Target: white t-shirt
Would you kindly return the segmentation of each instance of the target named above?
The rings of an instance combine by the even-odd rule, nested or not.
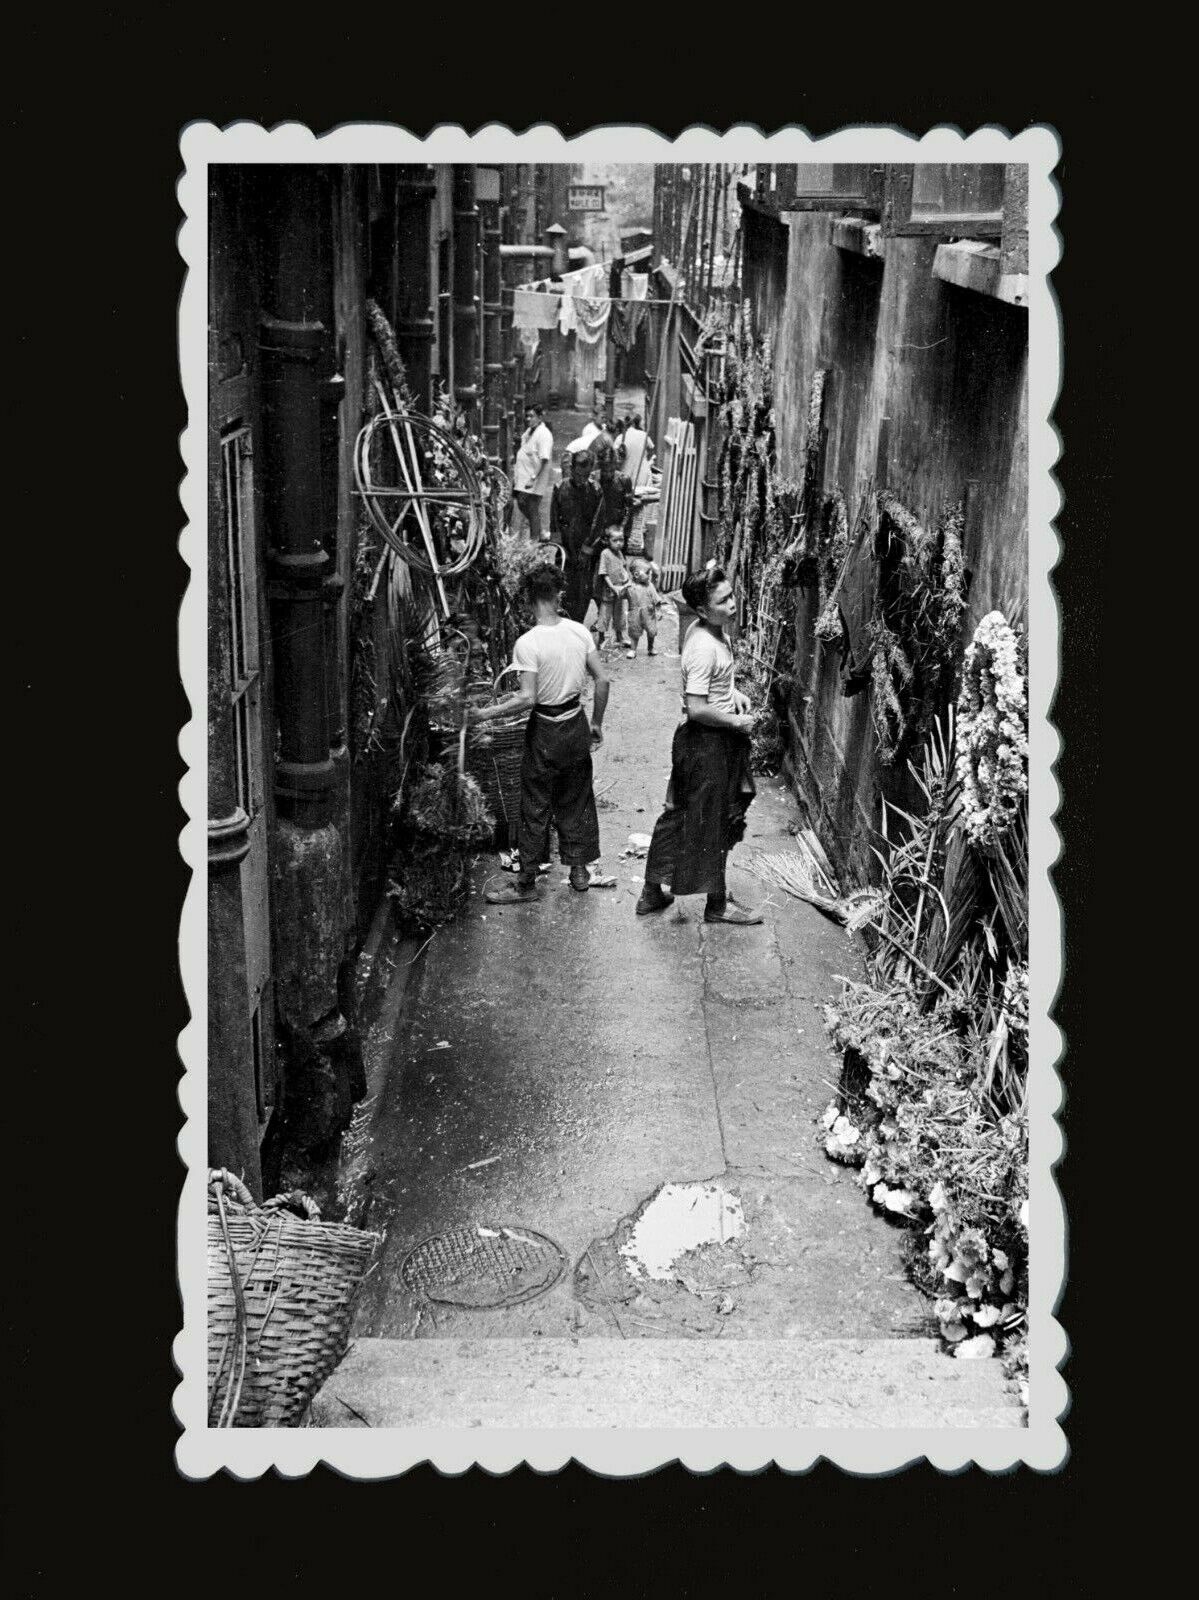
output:
[[[626,473],[635,489],[641,486],[648,478],[648,452],[649,436],[644,430],[630,426],[624,432],[624,443],[626,454],[622,470]]]
[[[709,706],[734,714],[734,658],[729,644],[695,622],[688,631],[681,655],[683,697],[682,708],[685,716],[687,695],[707,696]]]
[[[549,489],[553,449],[552,434],[543,421],[523,437],[515,463],[513,481],[514,490],[542,495]]]
[[[586,662],[595,645],[592,635],[579,623],[564,618],[553,624],[538,624],[517,639],[513,654],[513,666],[522,672],[537,671],[536,697],[538,705],[556,705],[581,693],[587,677]]]

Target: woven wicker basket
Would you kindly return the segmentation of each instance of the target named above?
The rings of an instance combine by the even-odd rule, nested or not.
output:
[[[241,1183],[229,1173],[212,1173],[209,1187],[207,1326],[209,1425],[216,1427],[286,1427],[298,1424],[317,1390],[333,1370],[346,1348],[354,1297],[368,1268],[380,1235],[296,1216],[277,1201],[258,1208]],[[231,1270],[231,1251],[240,1286],[241,1309]]]
[[[497,832],[506,835],[504,843],[515,844],[520,812],[521,768],[528,717],[526,713],[496,719],[484,725],[487,737],[486,741],[468,748],[467,771],[476,778],[497,821]],[[515,669],[509,665],[499,674],[493,687],[493,696],[497,699],[500,680]]]

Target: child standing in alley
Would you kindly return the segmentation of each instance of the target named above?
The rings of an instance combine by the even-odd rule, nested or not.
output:
[[[640,554],[628,557],[630,580],[627,602],[628,608],[627,632],[630,643],[625,653],[628,659],[634,659],[642,631],[647,637],[647,656],[653,656],[661,599],[657,586],[661,573],[656,563]]]
[[[614,523],[606,530],[607,543],[600,556],[596,579],[596,595],[598,610],[595,631],[597,648],[603,648],[607,632],[615,620],[615,629],[618,643],[627,643],[627,637],[623,632],[621,614],[631,586],[631,577],[622,555],[625,533],[622,524]]]

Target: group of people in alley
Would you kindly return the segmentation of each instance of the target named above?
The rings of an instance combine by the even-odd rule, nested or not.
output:
[[[583,624],[594,601],[596,612],[591,631],[598,648],[604,650],[609,637],[632,658],[643,635],[652,656],[661,604],[656,584],[661,574],[644,547],[635,524],[636,491],[650,476],[653,445],[638,416],[601,425],[594,417],[565,450],[562,480],[550,494],[548,535],[542,532],[542,508],[552,475],[553,437],[540,406],[533,405],[517,456],[514,471],[514,503],[525,516],[533,540],[559,543],[565,555],[564,615]]]
[[[642,631],[652,655],[659,601],[654,569],[643,549],[628,549],[632,518],[630,478],[619,471],[616,450],[599,452],[597,481],[591,481],[594,440],[606,431],[597,427],[582,447],[567,450],[568,472],[553,492],[550,533],[556,535],[568,555],[564,571],[548,559],[524,579],[535,621],[516,641],[512,662],[521,686],[511,697],[469,713],[475,724],[518,712],[528,712],[521,771],[521,799],[515,881],[485,893],[489,905],[536,904],[539,868],[549,860],[551,827],[555,829],[572,891],[585,892],[593,885],[601,852],[591,753],[601,745],[610,689],[602,654],[609,628],[632,654]],[[737,904],[727,891],[726,866],[729,851],[744,835],[747,811],[756,791],[750,763],[750,737],[754,716],[748,699],[735,686],[734,656],[725,631],[737,612],[733,584],[713,561],[684,580],[680,594],[695,618],[681,642],[681,710],[673,736],[665,805],[654,827],[636,914],[642,916],[665,910],[677,895],[705,894],[704,921],[742,926],[762,923],[759,913]],[[552,465],[552,437],[539,407],[520,444],[515,483],[517,495],[544,495]],[[590,721],[581,701],[588,677],[594,684]],[[642,438],[635,438],[638,472],[649,457]],[[583,624],[594,599],[597,617],[590,630]],[[529,517],[531,535],[540,538],[540,522]]]

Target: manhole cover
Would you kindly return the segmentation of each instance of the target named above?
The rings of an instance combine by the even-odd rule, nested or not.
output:
[[[434,1302],[476,1308],[516,1305],[542,1294],[559,1281],[567,1265],[565,1254],[555,1242],[530,1228],[488,1223],[462,1227],[428,1238],[409,1251],[400,1270],[404,1286]]]

